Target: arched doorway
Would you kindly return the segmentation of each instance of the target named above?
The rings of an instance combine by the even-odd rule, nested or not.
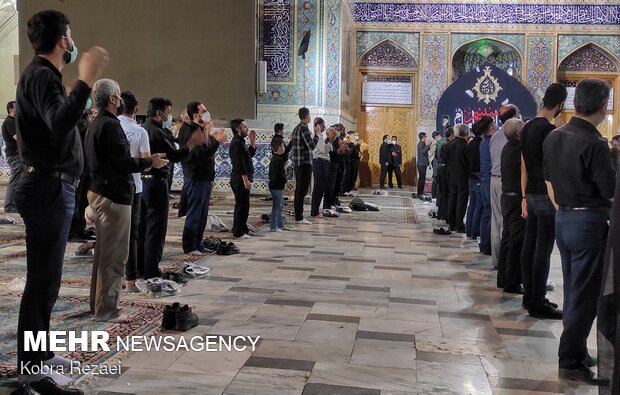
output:
[[[620,63],[617,59],[602,48],[592,43],[589,43],[579,48],[571,53],[561,60],[558,68],[557,77],[558,81],[569,89],[569,98],[565,106],[565,109],[556,122],[558,127],[565,124],[574,113],[574,108],[572,102],[572,94],[577,84],[584,78],[599,78],[608,81],[611,85],[616,96],[619,86],[619,79]],[[618,99],[610,100],[607,118],[598,127],[601,134],[609,139],[620,132],[619,127],[619,118]]]
[[[452,61],[452,82],[454,82],[467,73],[477,68],[484,63],[489,63],[498,68],[505,71],[509,75],[520,81],[522,80],[522,56],[518,50],[513,45],[490,38],[480,38],[473,41],[468,42],[459,47],[453,56]]]
[[[416,77],[418,64],[412,54],[399,44],[389,39],[378,43],[362,55],[358,64],[360,96],[360,113],[358,126],[361,138],[368,143],[369,149],[368,162],[366,171],[370,173],[364,178],[360,168],[360,179],[366,179],[368,184],[378,184],[380,175],[379,156],[379,150],[383,135],[397,136],[403,152],[403,184],[408,185],[414,185],[416,176],[415,157],[415,102],[414,104]]]

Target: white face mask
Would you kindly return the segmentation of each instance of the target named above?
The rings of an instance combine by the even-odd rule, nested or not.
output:
[[[391,142],[392,145],[395,145],[396,143],[395,139],[394,141],[393,139]]]
[[[204,113],[201,118],[203,122],[208,123],[211,119],[211,115],[208,111]]]

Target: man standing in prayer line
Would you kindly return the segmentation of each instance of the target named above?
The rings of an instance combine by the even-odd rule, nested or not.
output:
[[[564,293],[563,308],[563,329],[558,349],[560,379],[579,381],[587,384],[604,386],[609,384],[609,380],[598,377],[589,368],[597,363],[588,353],[587,340],[597,312],[598,297],[601,289],[605,249],[607,238],[609,214],[614,193],[616,177],[612,167],[608,145],[596,127],[607,117],[607,108],[611,87],[608,82],[597,79],[583,79],[576,87],[574,99],[575,114],[567,124],[551,132],[543,143],[544,161],[544,174],[549,196],[557,210],[555,224],[557,244],[561,255]]]
[[[304,218],[304,200],[309,190],[312,174],[312,152],[315,148],[320,137],[315,128],[311,133],[308,127],[311,119],[310,111],[304,107],[299,109],[298,114],[300,122],[294,129],[292,133],[292,158],[294,167],[296,184],[294,202],[295,219],[297,224],[303,224],[308,225],[312,223]],[[340,185],[336,179],[335,190],[336,196]]]
[[[247,223],[250,206],[250,193],[252,186],[254,170],[252,159],[256,153],[256,132],[253,130],[249,131],[244,119],[234,119],[229,123],[234,136],[229,147],[229,156],[231,161],[232,167],[230,182],[235,198],[234,214],[232,232],[234,237],[240,237],[246,239],[253,235],[249,230]],[[249,135],[250,145],[246,144],[245,139]]]
[[[459,233],[465,233],[464,217],[466,212],[468,195],[468,161],[466,153],[467,140],[470,130],[469,126],[465,124],[457,124],[454,128],[457,137],[448,145],[444,151],[445,155],[445,161],[448,168],[449,184],[449,195],[448,216],[449,230]]]
[[[28,37],[35,53],[33,60],[22,72],[16,91],[16,121],[18,150],[24,166],[24,171],[16,188],[16,205],[26,227],[27,278],[21,301],[17,329],[17,350],[18,382],[30,384],[37,392],[68,394],[82,394],[80,390],[61,388],[74,380],[58,373],[31,374],[23,369],[26,364],[71,367],[73,362],[50,351],[25,351],[25,332],[49,332],[51,313],[59,293],[67,239],[75,205],[75,192],[84,163],[82,143],[76,126],[83,113],[92,86],[99,78],[109,62],[108,52],[99,47],[93,47],[83,54],[78,65],[78,78],[68,96],[63,85],[61,72],[65,65],[77,61],[78,49],[72,37],[68,16],[56,11],[42,11],[31,17],[27,24]]]

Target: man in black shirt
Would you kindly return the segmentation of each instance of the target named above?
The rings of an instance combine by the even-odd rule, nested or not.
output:
[[[504,292],[513,293],[522,293],[521,286],[522,277],[521,272],[521,253],[525,231],[525,220],[521,215],[521,188],[520,184],[521,170],[521,152],[520,137],[524,122],[515,118],[510,118],[503,124],[502,131],[508,140],[501,152],[502,191],[501,202],[503,225],[500,250],[503,255],[499,257],[498,266],[497,283],[503,287]]]
[[[464,124],[457,124],[454,129],[457,136],[449,145],[445,151],[445,162],[448,167],[449,181],[449,197],[448,216],[449,230],[459,233],[465,233],[465,226],[463,222],[467,206],[469,169],[469,164],[466,153],[467,139],[470,129],[468,125]]]
[[[13,213],[17,213],[17,208],[15,204],[15,188],[22,172],[23,167],[18,155],[15,119],[15,101],[9,101],[6,106],[8,115],[2,125],[2,137],[5,143],[5,154],[10,170],[10,177],[5,194],[5,201],[4,206],[5,216],[0,219],[0,224],[14,224],[17,222],[8,214]]]
[[[391,145],[389,146],[390,154],[390,164],[392,168],[388,167],[388,186],[391,190],[393,188],[392,173],[395,173],[398,188],[402,190],[402,178],[401,174],[402,158],[402,147],[398,143],[397,136],[391,136]],[[428,154],[427,159],[428,161]]]
[[[234,136],[230,143],[229,154],[232,166],[232,170],[230,182],[235,198],[234,216],[232,232],[234,237],[250,238],[249,230],[247,225],[250,203],[249,199],[253,180],[254,169],[252,159],[256,153],[256,132],[253,130],[249,131],[245,121],[241,119],[233,119],[230,124]],[[246,145],[245,138],[249,136],[250,146]]]
[[[142,176],[143,181],[141,230],[138,248],[138,272],[146,279],[161,277],[159,266],[162,257],[168,221],[169,204],[168,181],[170,163],[159,169],[153,168]],[[201,132],[190,134],[186,147],[176,148],[167,138],[162,128],[163,123],[171,112],[172,104],[168,99],[158,97],[150,99],[147,113],[149,117],[142,126],[148,132],[151,153],[162,153],[171,162],[181,162],[189,159],[191,150],[198,145],[204,143],[205,137]]]
[[[227,136],[223,129],[218,129],[212,132],[213,123],[210,118],[206,121],[198,119],[196,109],[191,106],[193,122],[185,128],[190,134],[201,129],[208,137],[206,144],[202,144],[193,149],[189,160],[183,163],[185,180],[184,185],[186,204],[186,215],[182,238],[183,252],[195,255],[201,255],[205,250],[202,243],[209,213],[210,201],[215,173],[215,155],[220,145],[226,143]],[[205,107],[201,103],[199,107]],[[188,113],[191,105],[188,105]]]
[[[359,134],[354,131],[349,131],[348,133],[350,137],[349,148],[351,158],[349,176],[349,180],[348,185],[347,192],[351,193],[357,189],[356,184],[359,173],[359,169],[361,158],[361,147],[359,143]]]
[[[521,138],[522,160],[521,182],[522,194],[522,214],[526,221],[526,229],[521,260],[522,268],[522,277],[524,290],[523,307],[527,309],[530,315],[537,318],[562,319],[562,311],[557,309],[557,305],[551,304],[546,298],[546,288],[550,267],[550,260],[555,238],[554,224],[556,211],[550,201],[544,181],[543,172],[543,143],[549,134],[556,127],[552,123],[553,119],[561,113],[567,96],[566,88],[562,84],[554,83],[548,87],[543,98],[542,106],[536,118],[525,124]]]
[[[441,221],[448,221],[449,189],[449,178],[447,165],[445,159],[446,153],[449,148],[449,146],[455,137],[453,128],[448,128],[445,132],[445,141],[441,142],[436,151],[436,157],[438,165],[437,174],[438,183],[437,206],[437,219]],[[443,234],[448,232],[445,228]]]
[[[101,79],[93,87],[93,98],[99,113],[86,132],[85,151],[92,180],[87,196],[97,234],[97,246],[94,257],[91,284],[90,302],[95,321],[105,321],[117,323],[127,322],[129,317],[120,313],[119,304],[125,263],[129,252],[129,236],[131,220],[131,210],[135,189],[132,173],[142,172],[148,168],[158,169],[163,167],[168,163],[163,154],[155,154],[148,158],[132,158],[127,139],[118,119],[115,115],[122,101],[119,85],[113,80]]]
[[[289,154],[292,148],[292,144],[288,144],[284,143],[284,123],[276,123],[274,126],[274,135],[272,138],[271,143],[272,147],[276,140],[280,140],[283,141],[284,147],[284,151],[280,157],[285,161],[285,164],[288,160]],[[272,155],[274,154],[272,149]]]
[[[426,180],[426,175],[428,166],[430,165],[429,152],[431,148],[431,142],[425,132],[422,132],[418,134],[419,141],[417,145],[416,164],[418,172],[417,189],[417,194],[418,198],[422,199],[424,195],[424,191]],[[395,135],[391,138],[394,140]],[[401,188],[400,182],[398,187]]]
[[[389,144],[390,140],[388,135],[384,135],[383,138],[382,143],[379,149],[380,173],[380,189],[385,189],[385,179],[389,170],[391,171],[391,156]]]
[[[597,312],[598,298],[600,294],[608,228],[609,212],[614,194],[616,176],[611,163],[608,145],[596,127],[607,117],[607,108],[611,87],[608,82],[596,79],[583,79],[576,87],[574,99],[575,114],[567,124],[551,132],[543,144],[544,160],[544,175],[551,200],[558,210],[555,219],[557,244],[561,256],[564,287],[564,303],[563,330],[560,340],[558,355],[559,359],[559,375],[561,379],[576,380],[595,385],[609,385],[609,380],[599,378],[587,367],[597,365],[588,354],[587,339]]]
[[[480,224],[483,208],[480,173],[480,144],[482,141],[482,131],[477,128],[473,128],[473,133],[475,137],[467,143],[466,151],[469,167],[469,178],[468,183],[469,189],[469,203],[466,216],[466,236],[475,241],[480,235]]]
[[[38,365],[42,364],[70,367],[71,361],[54,355],[51,351],[24,351],[24,331],[48,332],[50,328],[50,315],[60,289],[62,268],[69,228],[75,204],[76,185],[83,166],[82,142],[76,129],[76,125],[82,114],[92,86],[97,80],[109,62],[108,54],[103,48],[95,47],[82,55],[78,68],[78,78],[68,96],[63,85],[61,72],[65,65],[77,59],[77,48],[71,36],[68,17],[57,11],[45,11],[35,14],[28,22],[28,36],[36,55],[24,70],[17,85],[16,100],[16,124],[19,154],[25,167],[15,191],[15,203],[26,227],[27,278],[21,301],[17,334],[18,381],[30,383],[38,391],[38,386],[55,387],[68,384],[72,380],[60,374],[29,374],[24,368],[25,364]],[[62,389],[57,388],[58,393],[77,393]]]

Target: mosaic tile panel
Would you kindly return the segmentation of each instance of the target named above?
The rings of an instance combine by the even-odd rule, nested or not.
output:
[[[262,45],[261,45],[263,60],[267,61],[267,76],[269,81],[286,81],[290,80],[292,75],[293,57],[292,33],[293,25],[291,0],[264,0],[262,7]]]
[[[423,37],[423,54],[421,68],[422,72],[421,77],[421,101],[420,114],[422,119],[434,119],[436,115],[436,106],[442,94],[447,87],[447,71],[448,49],[448,34],[425,34]]]
[[[355,22],[381,22],[396,23],[400,22],[417,23],[459,23],[476,24],[481,23],[567,25],[620,25],[620,5],[595,5],[581,4],[577,5],[561,4],[499,4],[479,3],[475,4],[433,3],[421,3],[417,4],[405,3],[352,3]]]
[[[553,64],[553,36],[547,35],[532,35],[528,37],[528,49],[529,63],[527,73],[527,85],[537,103],[540,104],[544,95],[546,89],[553,81],[552,67],[549,66]]]
[[[586,44],[593,43],[598,45],[608,51],[619,59],[620,59],[620,35],[617,34],[613,35],[558,35],[558,63],[573,51]]]
[[[412,68],[417,69],[418,65],[414,58],[410,54],[397,44],[389,40],[387,40],[382,42],[373,48],[364,55],[360,62],[360,66],[369,67]]]
[[[338,106],[340,102],[339,91],[341,75],[340,59],[341,43],[341,0],[325,0],[325,17],[324,28],[325,42],[324,55],[326,59],[324,91],[324,105],[329,106]]]
[[[482,39],[494,39],[514,45],[519,51],[522,56],[525,52],[525,35],[523,34],[462,34],[456,33],[451,35],[451,53],[453,57],[456,52],[463,44]]]
[[[420,33],[414,33],[382,32],[357,32],[356,53],[356,59],[360,59],[368,50],[377,44],[385,40],[390,40],[397,43],[405,49],[414,59],[416,63],[419,61],[420,41]]]
[[[609,56],[595,46],[591,45],[587,45],[570,54],[570,55],[563,60],[558,69],[562,71],[575,72],[610,72],[614,73],[618,71],[617,67]]]

